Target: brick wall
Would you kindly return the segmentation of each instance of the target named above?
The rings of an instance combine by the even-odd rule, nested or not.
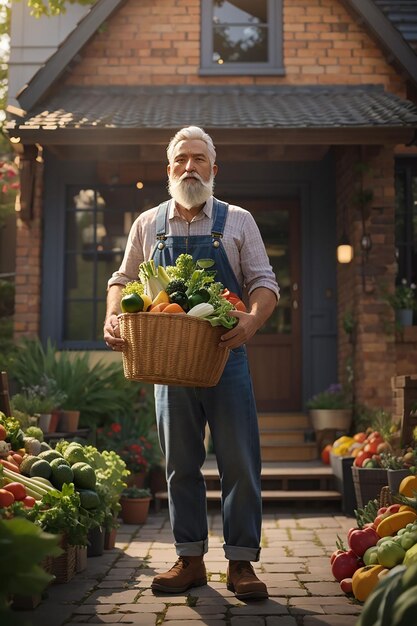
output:
[[[380,147],[369,149],[352,147],[337,150],[336,156],[338,219],[339,229],[341,233],[343,206],[345,210],[348,236],[354,248],[354,259],[350,265],[338,265],[339,377],[346,381],[345,365],[348,358],[352,360],[355,373],[354,386],[356,401],[371,407],[391,410],[392,404],[390,381],[396,372],[394,317],[392,309],[381,296],[385,285],[390,292],[393,288],[396,271],[394,233],[394,174],[393,149]],[[362,213],[354,197],[355,192],[360,186],[360,174],[357,167],[364,162],[370,170],[363,175],[363,189],[373,189],[374,197],[365,212],[365,232],[371,235],[372,248],[367,257],[362,254],[360,243],[363,232]],[[356,328],[352,344],[343,329],[343,318],[347,310],[353,313]]]
[[[42,204],[43,182],[43,164],[36,162],[34,186],[33,207],[32,219],[24,220],[17,218],[16,249],[16,262],[14,332],[16,338],[23,336],[38,337],[40,330],[41,277],[42,265]]]
[[[79,63],[73,67],[65,83],[80,85],[108,85],[251,84],[381,84],[394,93],[405,95],[404,81],[387,62],[382,52],[365,31],[346,11],[339,0],[284,0],[284,61],[286,75],[282,77],[260,76],[217,76],[199,77],[200,49],[200,0],[145,0],[138,2],[128,1],[82,51]]]

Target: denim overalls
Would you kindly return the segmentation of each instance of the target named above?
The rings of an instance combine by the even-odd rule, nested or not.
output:
[[[208,388],[155,385],[156,414],[160,443],[166,459],[170,519],[174,535],[177,554],[181,556],[203,555],[208,549],[208,537],[205,483],[201,470],[205,457],[204,439],[206,422],[209,424],[221,480],[224,551],[227,559],[253,561],[258,561],[262,517],[260,480],[261,462],[257,416],[245,346],[231,351],[224,371],[218,385]],[[213,198],[213,225],[211,235],[183,237],[166,235],[168,202],[161,204],[156,217],[157,242],[152,257],[157,265],[172,265],[181,253],[191,254],[194,259],[212,258],[215,262],[216,280],[235,293],[241,294],[241,288],[227,258],[221,239],[227,217],[228,205]]]

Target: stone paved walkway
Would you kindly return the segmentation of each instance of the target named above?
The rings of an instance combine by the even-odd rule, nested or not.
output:
[[[210,548],[205,560],[210,579],[208,585],[179,595],[154,595],[149,588],[154,575],[169,568],[176,559],[171,531],[166,511],[150,515],[146,524],[142,526],[122,525],[118,530],[116,549],[105,552],[103,556],[89,558],[87,569],[78,575],[69,583],[50,587],[47,598],[30,614],[33,626],[55,626],[79,624],[131,624],[137,626],[156,626],[163,624],[169,626],[354,626],[361,607],[345,596],[331,576],[328,557],[335,548],[336,535],[344,537],[353,520],[336,513],[280,508],[264,514],[261,561],[255,565],[257,571],[268,586],[270,595],[268,600],[245,603],[237,600],[225,587],[226,562],[223,556],[221,518],[218,512],[209,513],[210,529]]]

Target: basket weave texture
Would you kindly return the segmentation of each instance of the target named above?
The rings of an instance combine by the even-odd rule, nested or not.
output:
[[[208,321],[182,314],[144,313],[126,313],[119,315],[120,333],[125,342],[125,348],[123,352],[123,362],[124,374],[127,379],[159,384],[186,386],[209,387],[217,385],[229,356],[229,349],[219,347],[220,337],[226,330],[222,327],[212,327]]]
[[[76,546],[68,544],[65,538],[60,541],[60,545],[64,551],[59,557],[53,557],[47,556],[42,562],[42,567],[46,572],[55,576],[55,578],[52,582],[52,584],[61,584],[69,582],[74,576],[76,572]]]
[[[361,468],[353,465],[352,468],[352,474],[356,498],[358,506],[362,508],[371,500],[379,498],[382,487],[387,486],[387,470],[382,468]]]

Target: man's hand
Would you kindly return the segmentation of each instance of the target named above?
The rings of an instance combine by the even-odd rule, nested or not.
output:
[[[277,304],[277,300],[274,292],[266,288],[259,287],[250,294],[249,301],[250,310],[248,313],[235,310],[230,312],[229,315],[238,318],[238,324],[232,329],[222,335],[220,346],[231,349],[236,348],[250,340],[257,331],[271,315]]]
[[[222,335],[221,340],[221,346],[231,349],[236,348],[245,343],[257,332],[258,328],[255,316],[241,311],[231,311],[228,315],[238,318],[238,323],[232,329]]]
[[[107,307],[106,318],[104,324],[104,340],[109,348],[116,351],[122,351],[124,346],[124,340],[120,338],[120,334],[119,321],[117,316],[117,312],[120,311],[120,303],[123,287],[120,285],[114,285],[109,288],[107,296]]]
[[[112,314],[105,320],[104,327],[104,339],[107,346],[113,350],[118,351],[122,351],[124,346],[124,340],[120,338],[120,333],[119,322],[116,314]]]

